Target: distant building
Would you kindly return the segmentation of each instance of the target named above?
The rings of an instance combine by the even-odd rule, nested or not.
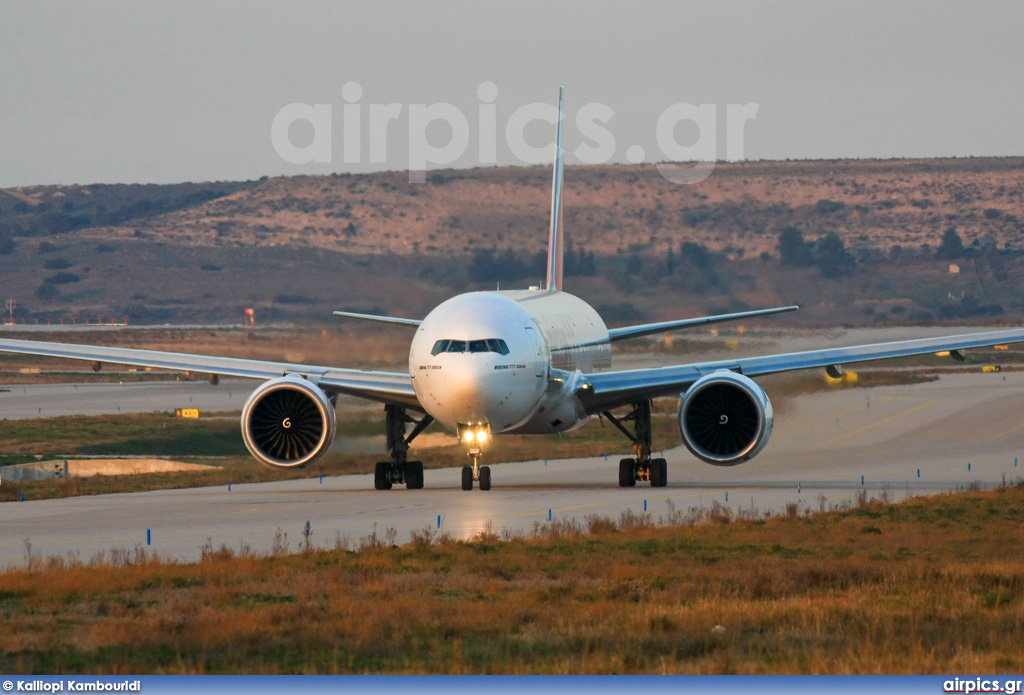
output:
[[[957,264],[950,264],[949,267],[949,273],[952,274],[959,274],[960,272],[960,266]]]

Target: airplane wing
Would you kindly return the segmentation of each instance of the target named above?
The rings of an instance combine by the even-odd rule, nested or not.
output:
[[[696,326],[736,320],[752,317],[775,314],[797,310],[798,306],[783,307],[742,312],[654,323],[612,329],[608,330],[610,342]]]
[[[333,315],[338,317],[347,318],[393,324],[413,327],[417,327],[423,322],[420,320],[410,319],[368,314],[339,310],[334,310]]]
[[[950,350],[960,350],[1024,341],[1024,329],[1011,330],[892,342],[851,347],[834,348],[769,356],[741,358],[685,365],[585,374],[586,383],[577,393],[588,414],[593,414],[632,403],[644,399],[681,393],[702,376],[721,370],[728,370],[752,377],[788,371],[918,355]]]
[[[414,391],[409,373],[367,371],[296,364],[158,351],[8,339],[0,339],[0,352],[16,353],[90,361],[101,364],[105,362],[178,371],[189,371],[212,375],[268,380],[290,374],[300,375],[315,383],[327,393],[339,393],[422,410]]]

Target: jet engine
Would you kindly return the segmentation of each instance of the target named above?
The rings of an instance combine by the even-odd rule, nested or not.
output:
[[[256,459],[273,467],[286,468],[302,468],[318,460],[330,447],[336,434],[336,416],[331,400],[319,387],[296,375],[290,375],[268,381],[252,392],[243,408],[241,418],[242,435],[247,448]]]
[[[740,374],[724,370],[701,377],[683,395],[678,414],[678,423],[683,442],[692,454],[709,464],[723,466],[738,465],[758,454],[768,442],[773,426],[773,410],[765,391],[750,378]]]

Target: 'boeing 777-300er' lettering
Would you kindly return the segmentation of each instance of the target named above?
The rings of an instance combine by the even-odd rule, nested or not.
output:
[[[681,395],[677,424],[684,444],[694,456],[712,465],[729,466],[745,462],[765,448],[773,428],[773,410],[765,391],[753,380],[760,375],[819,367],[836,375],[844,364],[944,351],[960,356],[963,349],[1024,341],[1024,329],[972,334],[623,371],[611,371],[612,344],[621,340],[719,322],[796,310],[792,306],[610,329],[588,303],[562,290],[562,100],[560,92],[555,148],[546,286],[535,290],[463,293],[442,303],[421,321],[337,311],[338,316],[407,326],[412,332],[408,373],[380,372],[153,351],[7,339],[0,339],[0,351],[103,362],[205,373],[262,380],[242,408],[241,425],[243,440],[255,459],[274,467],[299,468],[312,464],[330,448],[336,433],[335,403],[339,393],[384,403],[389,458],[375,467],[375,488],[384,490],[400,483],[411,489],[423,488],[423,463],[409,459],[410,444],[435,420],[456,434],[472,456],[473,465],[462,468],[462,489],[491,489],[490,468],[479,465],[480,455],[493,436],[504,434],[546,434],[572,430],[602,414],[630,440],[636,455],[619,462],[619,485],[632,486],[642,480],[659,487],[667,484],[666,460],[652,457],[651,402],[653,398]],[[618,408],[630,408],[627,414],[613,415]]]

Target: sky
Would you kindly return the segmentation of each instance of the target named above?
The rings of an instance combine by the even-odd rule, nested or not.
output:
[[[0,15],[0,188],[40,184],[135,183],[255,179],[263,176],[539,163],[529,159],[552,149],[551,110],[565,87],[567,163],[720,159],[806,159],[1024,155],[1024,96],[1019,75],[1024,63],[1024,2],[815,1],[743,2],[383,2],[73,2],[2,0]],[[381,114],[389,103],[399,110],[384,130]],[[729,119],[729,105],[745,118]]]

